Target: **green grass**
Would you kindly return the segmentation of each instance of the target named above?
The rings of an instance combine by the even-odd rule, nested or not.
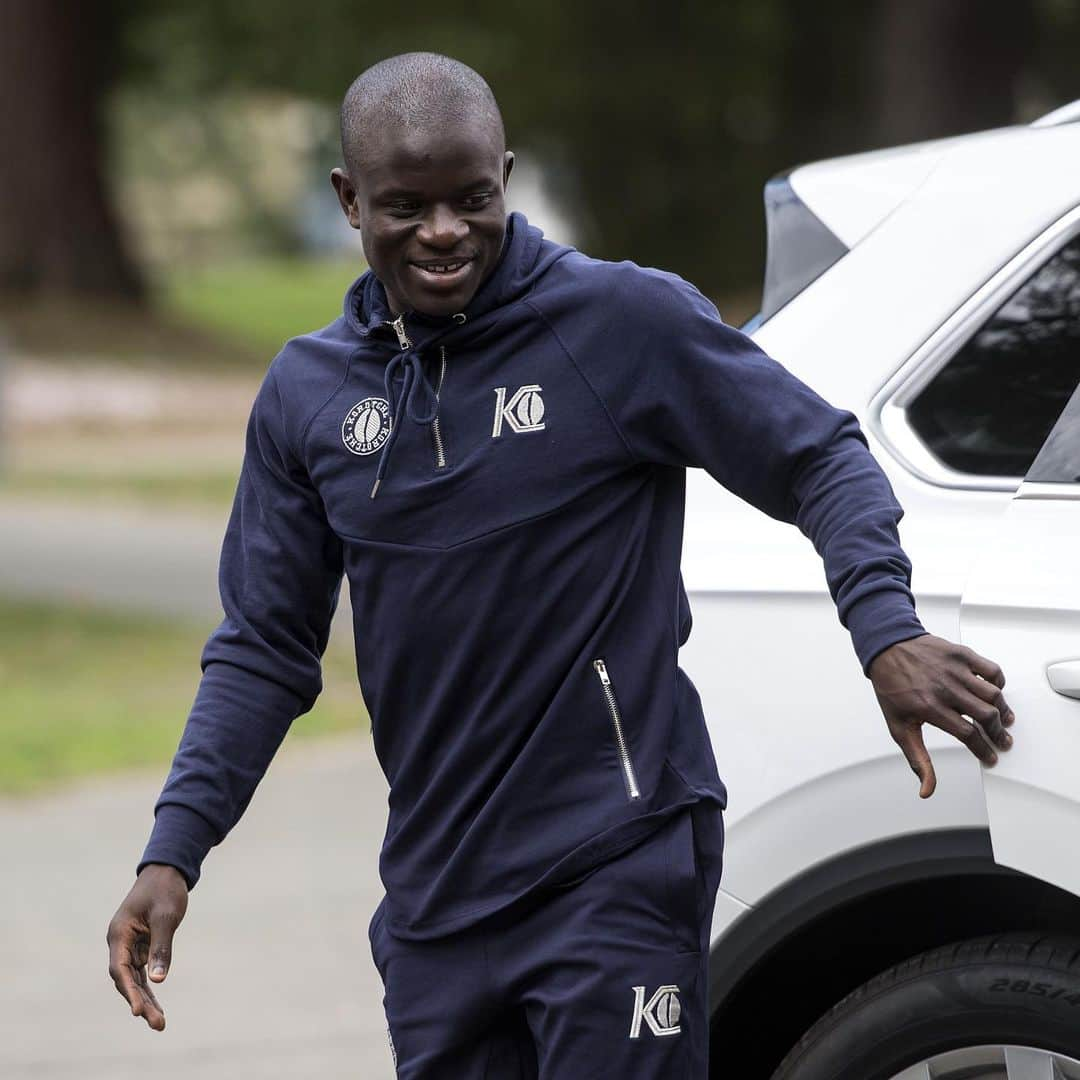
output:
[[[266,355],[267,361],[288,338],[324,326],[341,313],[345,291],[365,268],[361,259],[262,258],[232,261],[200,269],[180,268],[165,280],[162,295],[162,310],[201,330],[216,333],[242,346]]]
[[[366,269],[360,254],[336,258],[254,256],[228,259],[202,266],[178,265],[156,274],[151,306],[141,308],[98,300],[46,296],[32,302],[0,291],[0,322],[23,355],[81,363],[87,356],[119,364],[211,371],[262,371],[288,338],[326,325],[341,313],[346,288]],[[761,289],[754,287],[714,298],[726,322],[737,326],[758,309]]]
[[[0,600],[0,794],[21,794],[86,774],[144,765],[166,769],[177,744],[198,683],[200,651],[211,626],[194,625],[178,621]],[[368,720],[357,685],[352,657],[339,647],[328,652],[324,662],[324,692],[314,710],[295,721],[289,739],[331,731],[368,731]]]
[[[157,505],[164,504],[177,507],[216,508],[230,505],[235,491],[237,480],[236,470],[200,473],[171,473],[82,471],[14,470],[0,479],[0,493],[82,499],[110,498]]]

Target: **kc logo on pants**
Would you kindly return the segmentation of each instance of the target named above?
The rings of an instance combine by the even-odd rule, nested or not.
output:
[[[635,998],[633,1016],[629,1036],[630,1040],[640,1038],[642,1019],[646,1023],[654,1036],[670,1036],[677,1035],[682,1031],[678,1023],[681,1013],[678,985],[671,984],[661,986],[646,1003],[645,996],[646,988],[642,986],[633,987]]]
[[[546,427],[542,421],[545,409],[541,395],[542,387],[535,384],[520,386],[506,402],[507,387],[499,387],[494,390],[497,397],[492,435],[494,439],[500,436],[504,419],[514,432],[539,431]]]

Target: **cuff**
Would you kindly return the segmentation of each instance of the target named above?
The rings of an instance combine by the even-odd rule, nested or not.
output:
[[[858,601],[846,614],[845,623],[851,635],[858,658],[864,673],[868,675],[870,665],[877,655],[892,645],[927,633],[916,614],[913,601],[909,593],[895,589],[888,589],[869,594]]]
[[[159,806],[155,814],[155,822],[150,839],[136,870],[137,875],[148,863],[160,863],[174,866],[186,879],[189,891],[193,889],[200,877],[201,865],[209,851],[220,839],[214,827],[200,814],[183,805],[168,803]]]

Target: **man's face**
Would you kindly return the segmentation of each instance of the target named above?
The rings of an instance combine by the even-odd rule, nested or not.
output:
[[[367,137],[360,160],[348,172],[335,168],[331,179],[349,223],[360,231],[364,252],[370,266],[383,285],[395,314],[412,310],[430,316],[446,316],[462,311],[494,268],[501,253],[505,229],[505,190],[514,156],[503,151],[499,135],[480,124],[457,122],[412,128],[387,123]]]

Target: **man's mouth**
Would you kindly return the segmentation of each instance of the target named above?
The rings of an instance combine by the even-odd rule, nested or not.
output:
[[[432,260],[421,262],[411,262],[412,266],[426,283],[446,287],[457,283],[466,276],[473,261],[473,257],[466,258],[448,258],[441,260]]]

